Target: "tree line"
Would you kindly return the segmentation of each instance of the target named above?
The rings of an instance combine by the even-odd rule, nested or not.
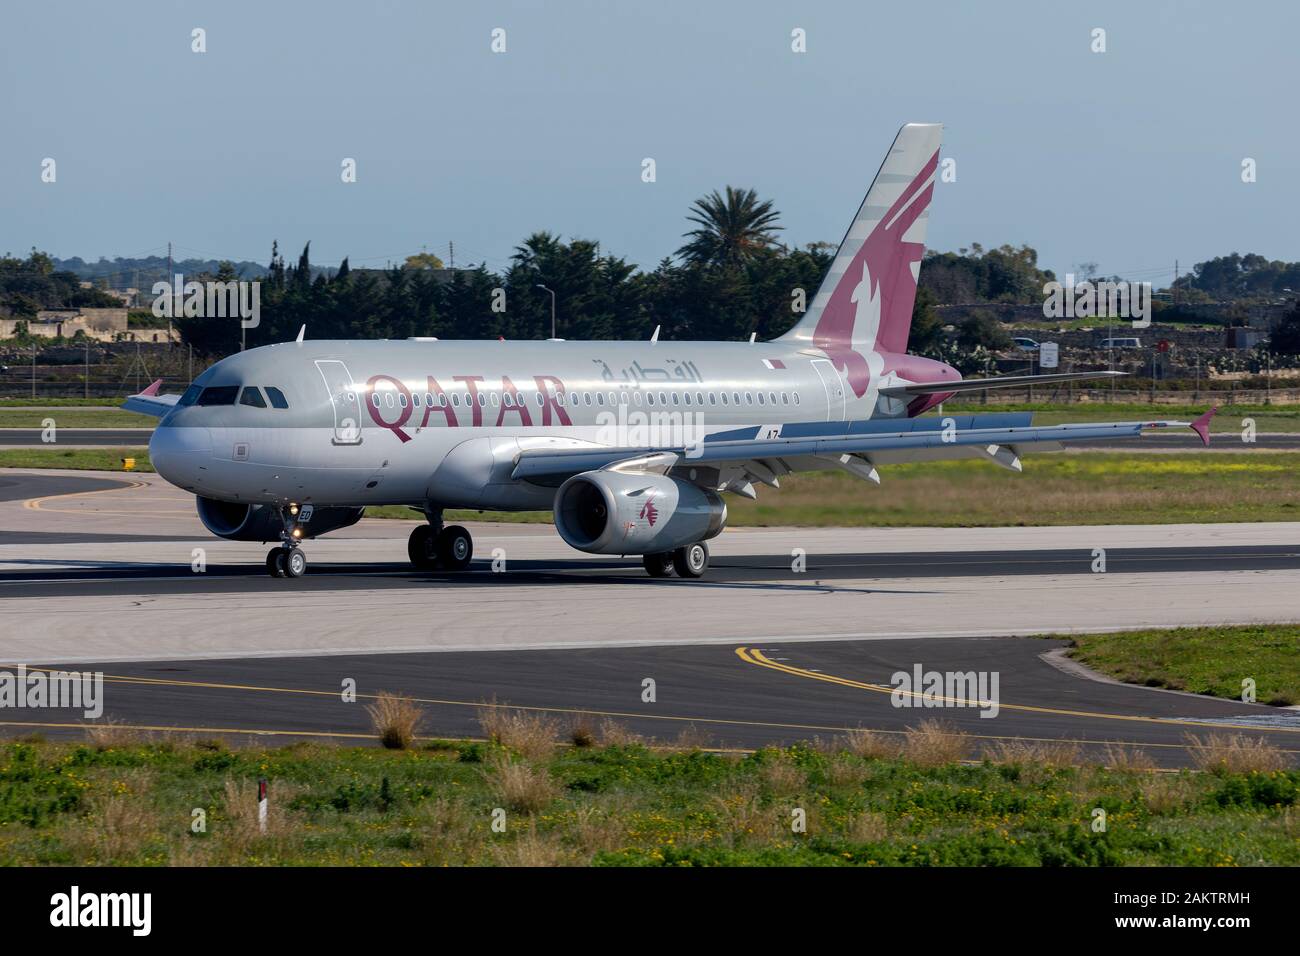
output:
[[[683,245],[650,270],[641,270],[592,240],[535,232],[516,247],[504,271],[479,268],[447,270],[436,256],[423,252],[390,269],[352,269],[346,258],[335,269],[312,265],[309,242],[295,262],[287,262],[275,242],[266,268],[221,261],[214,269],[185,275],[187,280],[233,281],[260,274],[260,323],[245,334],[248,347],[292,339],[303,324],[312,338],[362,339],[411,337],[539,339],[550,335],[553,291],[559,337],[573,339],[641,339],[660,326],[663,338],[694,340],[772,339],[789,329],[803,315],[830,264],[836,248],[827,242],[792,248],[780,241],[780,214],[753,191],[728,187],[697,200],[689,209]],[[946,332],[934,309],[940,304],[1025,304],[1042,302],[1044,284],[1056,278],[1052,271],[1039,268],[1037,251],[1027,245],[990,248],[974,243],[955,252],[928,252],[922,264],[910,350],[952,362],[965,370],[981,367],[989,351],[1010,344],[1002,324],[985,312]],[[0,311],[33,317],[38,309],[118,304],[97,289],[81,289],[75,272],[57,269],[52,257],[34,250],[27,259],[0,257]],[[1232,255],[1200,263],[1178,281],[1181,299],[1248,298],[1300,289],[1300,263],[1273,262],[1256,255]],[[179,317],[175,321],[183,337],[200,355],[226,355],[240,348],[240,324],[226,318]]]

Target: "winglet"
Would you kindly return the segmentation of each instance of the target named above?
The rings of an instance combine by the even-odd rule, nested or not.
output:
[[[1210,443],[1209,430],[1209,426],[1210,422],[1218,410],[1218,406],[1214,406],[1189,425],[1200,437],[1204,445],[1208,447]]]
[[[300,328],[299,332],[296,337],[295,342],[300,344],[304,342],[306,326],[304,323]]]
[[[162,377],[152,383],[141,392],[137,394],[144,396],[155,396],[159,394],[163,381]]]

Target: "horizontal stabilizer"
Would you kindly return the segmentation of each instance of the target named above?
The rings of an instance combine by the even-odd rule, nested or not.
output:
[[[986,389],[1024,387],[1045,384],[1115,378],[1129,374],[1123,372],[1103,370],[1088,372],[1054,373],[1034,375],[1001,376],[992,378],[922,383],[883,387],[879,391],[882,396],[898,397],[978,391]]]
[[[174,408],[181,396],[174,394],[165,395],[159,394],[163,382],[161,378],[152,383],[141,392],[128,397],[121,406],[124,410],[153,416],[161,418]]]

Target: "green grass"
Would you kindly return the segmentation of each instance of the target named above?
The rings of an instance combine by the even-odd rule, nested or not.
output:
[[[156,417],[120,410],[79,410],[75,408],[56,408],[28,411],[0,409],[0,428],[43,428],[45,419],[52,419],[58,428],[151,428],[158,422]]]
[[[1025,458],[1023,474],[1015,474],[977,460],[882,466],[880,488],[834,471],[785,477],[780,491],[760,487],[758,502],[730,498],[731,526],[967,526],[1127,524],[1295,520],[1300,516],[1300,486],[1294,477],[1300,467],[1300,453],[1254,454],[1211,453],[1172,455],[1091,453],[1087,454],[1044,454]]]
[[[783,476],[780,490],[759,486],[757,502],[727,495],[730,527],[798,526],[851,527],[1146,524],[1297,520],[1300,516],[1300,485],[1293,479],[1300,466],[1300,453],[1251,454],[1193,453],[1174,455],[1091,453],[1084,455],[1044,454],[1025,458],[1023,474],[1014,474],[980,461],[955,461],[882,466],[880,488],[836,471]],[[466,511],[453,513],[453,519],[548,523],[550,512],[507,513]],[[405,507],[366,509],[369,517],[415,518],[420,516]]]
[[[36,407],[56,409],[67,407],[98,406],[113,406],[120,405],[128,395],[93,398],[33,398],[24,396],[5,398],[0,398],[0,408],[23,408]]]
[[[1003,412],[1034,412],[1034,424],[1049,425],[1069,422],[1124,421],[1155,419],[1190,421],[1207,411],[1214,402],[1208,398],[1193,404],[1189,396],[1186,404],[1163,405],[1125,403],[1107,404],[1102,402],[1065,404],[1044,402],[982,405],[976,402],[944,402],[944,414],[983,414]],[[1212,433],[1241,433],[1243,418],[1254,419],[1256,432],[1300,433],[1300,406],[1254,405],[1229,405],[1221,407],[1211,423]]]
[[[935,866],[1300,865],[1300,770],[1185,772],[1173,775],[1019,758],[997,763],[929,765],[898,757],[869,757],[804,745],[740,756],[689,749],[651,750],[638,744],[565,748],[527,760],[494,744],[436,741],[408,751],[307,745],[230,750],[221,741],[110,739],[92,745],[33,741],[0,744],[0,865],[477,865],[482,864]],[[271,781],[268,833],[258,832],[254,804],[258,777]],[[1096,807],[1107,811],[1105,832],[1090,828]],[[806,812],[806,833],[791,831],[796,808]],[[505,809],[505,833],[491,829],[495,809]],[[205,815],[204,832],[191,831],[196,809]]]
[[[135,471],[153,472],[146,447],[92,448],[63,449],[53,447],[49,448],[22,448],[0,449],[0,468],[53,469],[123,471],[122,458],[134,457],[136,461]]]
[[[1014,474],[982,461],[954,461],[883,466],[880,488],[836,471],[785,476],[780,490],[760,486],[758,502],[727,496],[731,527],[795,526],[858,527],[1143,524],[1269,521],[1293,521],[1300,517],[1300,453],[1283,452],[1266,454],[1237,453],[1139,454],[1046,454],[1025,458],[1023,474]],[[137,460],[136,471],[152,471],[145,448],[85,449],[0,449],[0,467],[122,470],[121,459],[132,454]],[[551,522],[550,512],[501,513],[460,510],[447,513],[451,521]],[[420,516],[405,506],[368,507],[367,517],[416,519]]]
[[[1228,627],[1185,628],[1076,636],[1069,654],[1073,658],[1105,674],[1127,682],[1186,691],[1232,699],[1241,699],[1243,678],[1254,679],[1256,700],[1284,707],[1300,703],[1300,625],[1251,625]]]

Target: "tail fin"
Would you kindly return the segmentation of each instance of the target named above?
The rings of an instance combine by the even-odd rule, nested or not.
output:
[[[866,372],[866,361],[859,351],[905,352],[907,345],[931,198],[942,136],[941,124],[907,124],[901,128],[853,221],[805,317],[781,339],[806,342],[827,352],[836,366],[854,382]]]

